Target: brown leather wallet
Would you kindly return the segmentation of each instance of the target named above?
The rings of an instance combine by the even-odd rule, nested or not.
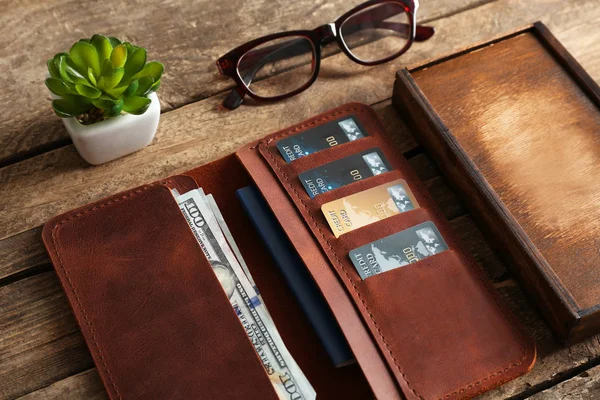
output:
[[[43,239],[111,399],[167,398],[172,399],[277,399],[259,359],[172,196],[170,187],[183,192],[200,186],[214,195],[285,343],[315,389],[319,399],[455,399],[471,397],[527,372],[536,360],[535,347],[448,226],[446,220],[402,155],[384,140],[382,127],[371,107],[352,102],[250,144],[231,155],[166,180],[136,188],[54,218],[44,226]],[[359,364],[335,369],[310,326],[235,197],[235,190],[255,182],[329,305]],[[348,251],[430,219],[435,223],[451,249],[412,264],[362,281],[350,262]],[[400,178],[409,184],[421,208],[402,213],[335,238],[319,209],[323,203]],[[380,147],[394,169],[310,199],[303,189],[297,175],[306,170],[372,147]],[[358,117],[370,136],[325,150],[287,164],[276,149],[276,140],[348,115]]]

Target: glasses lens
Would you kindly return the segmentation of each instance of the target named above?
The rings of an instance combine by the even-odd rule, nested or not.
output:
[[[361,10],[344,21],[340,29],[341,36],[349,51],[359,60],[367,62],[376,62],[399,54],[405,47],[409,41],[411,31],[410,24],[410,19],[403,5],[396,2],[384,2]]]
[[[267,98],[288,94],[300,88],[309,82],[314,74],[315,62],[315,50],[311,41],[302,36],[291,36],[273,40],[262,44],[250,50],[240,58],[237,69],[239,75],[249,89],[256,95]]]

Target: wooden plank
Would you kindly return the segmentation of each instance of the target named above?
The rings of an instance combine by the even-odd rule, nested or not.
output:
[[[66,400],[76,399],[103,400],[108,398],[97,373],[96,369],[91,369],[78,374],[74,375],[24,396],[18,398],[17,400],[46,400],[54,398],[58,398]],[[529,400],[586,400],[600,398],[600,366],[597,366],[582,372],[574,377],[548,389],[542,391],[530,397]],[[485,395],[482,399],[490,396]]]
[[[87,165],[78,156],[72,146],[67,146],[0,170],[3,196],[0,200],[0,239],[40,225],[52,216],[116,192],[193,167],[229,153],[245,143],[310,116],[348,101],[375,103],[390,97],[395,71],[407,62],[414,62],[428,56],[435,56],[540,18],[545,21],[560,39],[566,39],[567,47],[573,47],[588,60],[600,60],[600,39],[583,49],[570,39],[574,34],[573,25],[587,26],[589,35],[600,35],[600,31],[589,29],[594,19],[600,18],[600,7],[596,7],[598,0],[571,0],[569,8],[560,0],[542,2],[495,2],[437,21],[438,33],[433,40],[419,44],[401,60],[370,68],[359,67],[340,54],[327,59],[322,68],[336,71],[335,76],[318,80],[308,91],[286,101],[254,107],[246,106],[232,112],[225,112],[218,106],[224,96],[220,95],[188,105],[163,115],[158,134],[153,145],[132,155],[101,166],[94,167]],[[591,66],[590,71],[596,80],[600,78],[600,67]]]
[[[544,388],[562,381],[572,371],[584,368],[587,364],[600,362],[600,335],[594,336],[576,344],[566,347],[562,346],[542,319],[540,314],[532,302],[525,297],[517,282],[512,279],[496,284],[496,286],[513,312],[525,327],[528,334],[532,336],[536,342],[538,355],[534,368],[528,373],[478,397],[478,400],[491,400],[511,398],[515,397],[522,398]]]
[[[163,62],[166,68],[160,93],[162,108],[168,110],[223,90],[231,84],[218,76],[214,61],[231,47],[267,32],[280,30],[300,20],[315,19],[318,24],[335,17],[337,10],[347,7],[344,1],[337,0],[329,7],[311,6],[309,1],[286,2],[282,0],[275,2],[263,0],[248,2],[240,0],[221,2],[200,1],[196,2],[178,1],[167,3],[160,1],[147,2],[142,6],[131,2],[109,1],[91,5],[74,0],[42,2],[31,0],[1,7],[11,12],[4,12],[0,18],[0,36],[2,40],[0,58],[7,74],[7,83],[0,98],[10,109],[6,114],[9,119],[3,120],[0,141],[0,160],[17,156],[23,153],[35,151],[58,140],[65,140],[68,135],[49,107],[50,96],[43,82],[46,73],[45,61],[59,51],[66,51],[76,40],[100,32],[129,40],[148,49],[149,57]],[[312,14],[320,8],[319,15]]]
[[[0,282],[5,278],[11,275],[50,263],[50,260],[44,247],[41,238],[41,227],[37,227],[19,234],[0,241]]]
[[[596,399],[600,398],[600,366],[595,367],[583,372],[572,378],[560,384],[543,391],[529,398],[531,400],[583,400]]]
[[[16,400],[47,400],[53,398],[67,400],[75,399],[98,400],[104,400],[109,398],[103,386],[96,369],[94,368],[69,377],[44,388],[35,391],[19,398]]]
[[[232,80],[220,78],[214,63],[217,58],[238,45],[265,34],[294,29],[309,29],[332,21],[363,0],[296,1],[276,0],[233,0],[217,2],[207,0],[191,1],[179,0],[167,2],[156,0],[140,3],[113,0],[93,3],[74,0],[60,0],[44,1],[27,0],[18,2],[3,1],[1,7],[4,11],[0,16],[0,65],[4,66],[3,85],[0,100],[5,106],[4,117],[0,123],[0,166],[69,143],[67,133],[50,108],[50,94],[43,83],[46,73],[45,61],[59,51],[67,51],[75,40],[98,33],[120,37],[147,48],[150,58],[162,61],[166,68],[159,94],[163,110],[169,110],[212,95],[232,87]],[[425,3],[418,14],[422,18],[438,17],[478,4],[480,0],[430,0]]]
[[[0,398],[12,398],[25,393],[19,385],[25,385],[35,390],[53,383],[50,374],[55,374],[54,380],[59,381],[57,388],[77,387],[83,394],[88,392],[99,396],[99,391],[94,388],[98,383],[96,377],[69,377],[62,381],[69,373],[57,374],[56,369],[59,365],[65,373],[71,370],[74,375],[90,366],[89,356],[84,346],[71,344],[65,347],[65,340],[56,342],[52,340],[52,335],[44,336],[48,330],[56,332],[55,326],[67,325],[72,327],[66,337],[79,338],[79,334],[70,333],[74,326],[73,322],[65,323],[71,316],[58,315],[54,313],[44,313],[15,327],[15,331],[19,331],[23,324],[30,326],[29,331],[36,330],[35,335],[39,341],[31,344],[38,348],[51,349],[52,358],[47,355],[39,359],[39,352],[32,355],[18,347],[9,352],[2,347],[1,359],[10,358],[13,366],[22,362],[24,367],[30,370],[21,369],[21,379],[17,385],[13,379],[9,381],[10,387],[5,383],[16,369],[10,369],[0,382]],[[568,348],[560,346],[531,304],[526,299],[515,281],[509,280],[496,285],[498,289],[514,312],[537,342],[539,354],[537,363],[531,372],[504,385],[480,396],[478,400],[488,400],[518,396],[524,393],[531,393],[533,387],[546,387],[554,382],[560,382],[564,375],[570,371],[600,360],[600,335]],[[36,286],[47,286],[47,292],[60,291],[58,284],[52,274],[47,274],[36,280]],[[29,314],[31,309],[56,303],[56,299],[49,298],[42,301],[38,299],[38,305],[32,304],[27,307],[23,306],[20,311]],[[52,388],[46,395],[50,398],[63,398],[57,389]],[[32,284],[24,293],[24,297],[32,296],[31,292],[40,290]],[[71,398],[87,398],[86,396],[75,394]],[[41,373],[46,374],[44,382],[40,382]],[[7,387],[19,389],[9,393]],[[77,357],[69,356],[76,349]],[[5,371],[5,365],[0,364]]]
[[[0,288],[0,398],[4,399],[19,396],[50,384],[62,378],[91,367],[93,363],[81,334],[57,279],[53,272],[47,272]]]

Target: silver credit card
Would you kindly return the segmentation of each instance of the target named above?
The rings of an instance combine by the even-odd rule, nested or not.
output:
[[[363,280],[369,277],[413,263],[449,249],[447,245],[439,231],[433,222],[428,221],[350,251],[349,256],[357,271]]]

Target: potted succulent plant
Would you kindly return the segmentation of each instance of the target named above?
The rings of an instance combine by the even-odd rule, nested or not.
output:
[[[47,62],[48,76],[45,82],[53,97],[52,106],[56,114],[63,119],[64,124],[81,156],[91,164],[100,164],[136,151],[148,145],[155,135],[160,115],[160,105],[156,94],[163,71],[163,65],[157,61],[146,62],[147,54],[145,49],[117,39],[95,34],[91,39],[81,39],[72,46],[68,53],[59,53]]]

